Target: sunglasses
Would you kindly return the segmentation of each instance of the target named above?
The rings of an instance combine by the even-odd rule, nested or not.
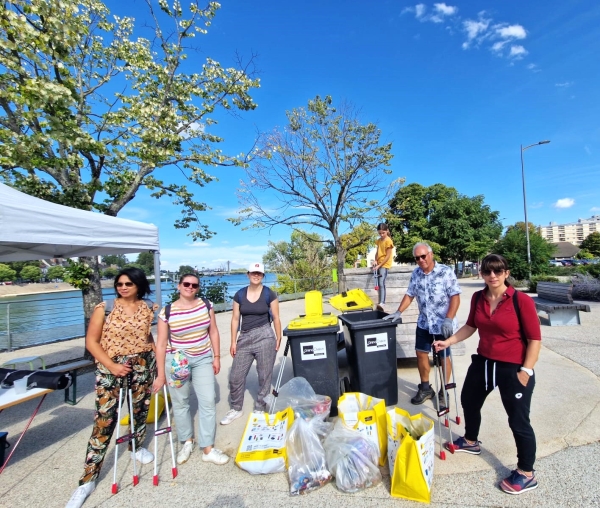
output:
[[[124,287],[122,286],[129,287],[133,287],[134,285],[134,283],[132,282],[117,282],[116,285],[116,287]]]
[[[415,256],[414,258],[417,263],[420,260],[425,260],[428,254],[423,254],[425,255]]]
[[[484,276],[489,276],[493,273],[498,276],[504,274],[505,272],[504,268],[499,270],[481,270],[481,274]]]
[[[199,284],[198,283],[184,282],[182,284],[183,287],[188,288],[198,289],[199,288]]]

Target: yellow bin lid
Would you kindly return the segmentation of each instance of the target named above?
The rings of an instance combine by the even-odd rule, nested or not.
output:
[[[373,309],[373,302],[362,289],[352,289],[334,296],[329,299],[329,304],[336,309],[343,312],[356,310]]]
[[[324,314],[320,316],[301,316],[289,322],[287,329],[293,330],[328,327],[333,326],[338,326],[338,320],[337,316],[329,314]]]

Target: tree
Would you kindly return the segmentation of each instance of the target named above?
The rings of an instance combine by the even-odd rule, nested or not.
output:
[[[295,229],[303,226],[325,231],[329,237],[322,240],[329,242],[335,249],[340,291],[343,287],[342,279],[346,250],[341,238],[343,226],[351,228],[357,223],[371,221],[380,216],[382,200],[379,193],[396,187],[389,181],[392,143],[383,144],[380,140],[381,132],[374,123],[360,124],[357,111],[351,105],[343,104],[338,108],[334,107],[330,95],[323,98],[317,96],[308,102],[307,109],[299,108],[286,112],[288,124],[284,129],[277,129],[260,137],[254,158],[247,169],[247,178],[238,194],[242,209],[238,217],[230,220],[236,224],[246,223],[252,228],[269,229],[278,225],[288,225]],[[268,196],[279,202],[274,203]]]
[[[309,233],[299,230],[292,232],[290,242],[269,242],[269,247],[262,260],[268,268],[277,273],[277,291],[281,293],[292,293],[313,290],[321,290],[331,287],[331,269],[335,266],[327,252],[322,237],[315,233]]]
[[[430,223],[433,212],[447,201],[458,197],[458,192],[455,188],[446,186],[442,184],[437,184],[427,187],[417,183],[412,183],[399,189],[390,201],[385,215],[396,249],[396,262],[414,262],[412,249],[416,242],[426,241],[432,248],[438,259],[441,247],[432,232]]]
[[[369,250],[374,246],[377,236],[375,225],[364,222],[357,226],[348,233],[341,236],[342,244],[346,252],[345,263],[345,267],[353,267],[359,256],[365,260]]]
[[[225,68],[212,59],[184,66],[192,37],[206,33],[219,7],[215,1],[202,8],[197,0],[192,0],[185,11],[178,0],[170,8],[165,0],[159,0],[160,12],[154,11],[155,1],[146,0],[148,16],[144,27],[150,38],[134,37],[134,19],[111,15],[101,0],[80,0],[76,2],[37,0],[12,0],[3,4],[0,13],[0,68],[2,75],[0,110],[0,179],[29,194],[73,207],[116,216],[143,186],[150,190],[154,198],[169,196],[182,210],[182,216],[174,223],[176,228],[195,227],[191,234],[194,240],[212,236],[207,226],[200,224],[196,213],[206,208],[185,185],[176,184],[175,174],[200,187],[214,179],[205,170],[206,166],[243,165],[245,158],[227,156],[214,146],[221,141],[215,130],[217,111],[247,111],[257,107],[248,93],[260,83],[248,76],[249,67]],[[83,292],[86,321],[101,298],[97,258],[82,258],[79,266],[69,277]],[[168,177],[166,181],[159,180],[154,174],[159,170]]]
[[[118,255],[112,255],[102,256],[103,263],[109,266],[115,265],[120,269],[130,262],[124,254]]]
[[[20,274],[20,278],[27,281],[32,281],[37,282],[41,279],[42,275],[41,269],[36,266],[26,266],[21,270]]]
[[[114,268],[110,267],[107,267],[102,273],[102,275],[103,277],[112,279],[116,277],[118,273],[118,270]]]
[[[185,274],[195,274],[196,272],[195,268],[191,266],[187,265],[181,265],[178,272],[180,277]]]
[[[150,252],[140,252],[135,263],[141,266],[146,275],[152,275],[154,272],[154,254]]]
[[[499,241],[495,243],[492,249],[493,253],[501,254],[507,261],[510,268],[511,274],[515,279],[521,280],[525,280],[529,278],[529,268],[527,260],[527,245],[525,231],[525,224],[522,222],[518,222],[513,226],[509,226],[504,235]],[[537,275],[545,273],[548,268],[548,263],[556,247],[543,238],[536,230],[534,226],[530,224],[529,234],[530,242],[531,264],[531,271],[532,275]]]
[[[57,265],[50,267],[47,271],[46,276],[49,280],[60,279],[64,279],[65,275],[65,270],[62,266],[58,265]]]
[[[600,232],[593,232],[588,235],[583,241],[580,246],[581,249],[586,250],[596,257],[600,257]]]
[[[577,253],[575,257],[578,259],[593,259],[595,256],[593,254],[588,251],[584,249],[582,249]]]
[[[15,281],[17,272],[9,266],[5,264],[0,263],[0,282],[11,281]]]

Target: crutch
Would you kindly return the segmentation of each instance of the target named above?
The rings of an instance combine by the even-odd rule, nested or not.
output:
[[[448,389],[453,389],[454,391],[455,406],[456,412],[456,416],[455,421],[457,425],[460,425],[461,420],[457,398],[457,394],[456,387],[457,387],[455,379],[454,364],[452,352],[451,347],[448,347],[447,349],[450,355],[451,365],[452,383],[447,384],[446,387]]]
[[[273,398],[269,411],[269,414],[273,414],[275,407],[277,398],[279,394],[279,390],[281,383],[286,361],[289,350],[290,345],[288,337],[286,344],[281,365],[276,382],[275,386],[272,392]]]
[[[373,271],[374,287],[375,291],[379,291],[379,275],[377,270],[375,268]]]
[[[167,417],[167,427],[158,430],[158,411],[159,393],[155,393],[155,421],[154,444],[155,457],[154,466],[153,484],[157,487],[159,482],[157,469],[158,457],[158,436],[167,433],[169,434],[170,445],[172,460],[172,473],[173,479],[177,477],[178,473],[176,465],[173,441],[170,412],[168,401],[168,397],[166,385],[163,385],[163,392],[165,403],[165,409]]]
[[[435,390],[434,399],[437,398],[438,400],[437,414],[438,418],[438,433],[440,452],[440,459],[445,461],[446,455],[443,448],[441,427],[442,427],[440,418],[445,415],[445,425],[449,430],[449,442],[452,443],[452,434],[447,415],[449,412],[449,407],[444,407],[439,404],[438,389],[438,379],[441,373],[442,379],[442,390],[444,401],[447,402],[447,396],[445,378],[445,358],[444,361],[444,366],[442,366],[439,353],[433,348],[432,348],[435,373],[434,375],[435,379]]]

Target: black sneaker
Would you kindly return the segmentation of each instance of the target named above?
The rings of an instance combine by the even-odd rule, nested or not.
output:
[[[426,401],[434,397],[434,391],[430,384],[427,388],[423,388],[422,384],[419,384],[417,395],[410,400],[413,405],[418,405],[422,404]]]
[[[438,394],[439,408],[444,408],[448,407],[447,404],[448,401],[446,399],[445,401],[443,389],[441,389]],[[449,397],[448,392],[446,392],[446,396],[447,398]]]

